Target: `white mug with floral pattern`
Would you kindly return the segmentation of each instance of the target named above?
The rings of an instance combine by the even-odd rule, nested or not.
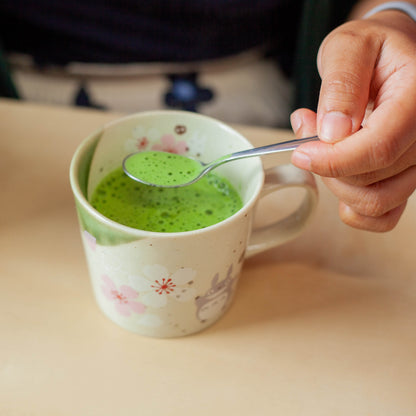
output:
[[[317,203],[317,189],[313,176],[290,165],[279,166],[264,172],[260,158],[252,158],[235,161],[221,166],[215,171],[228,179],[239,193],[243,202],[243,208],[220,223],[199,230],[171,233],[151,232],[127,227],[105,217],[91,206],[89,199],[96,186],[107,174],[120,166],[125,156],[139,150],[161,150],[192,156],[207,162],[226,154],[253,147],[246,138],[230,127],[214,119],[186,111],[155,111],[135,114],[110,123],[84,140],[75,153],[70,167],[70,181],[75,200],[91,280],[96,301],[105,315],[123,328],[143,335],[157,337],[175,337],[195,333],[211,325],[221,317],[230,305],[236,290],[239,275],[245,258],[288,241],[301,233],[309,221]],[[300,187],[306,190],[302,204],[288,216],[258,229],[253,228],[253,219],[258,201],[265,195],[287,187]]]

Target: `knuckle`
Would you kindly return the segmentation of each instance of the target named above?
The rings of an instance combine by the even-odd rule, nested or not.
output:
[[[355,20],[353,21],[347,22],[339,26],[335,32],[336,38],[336,42],[340,45],[351,45],[353,49],[371,50],[371,48],[377,47],[383,39],[382,35],[376,27],[369,26],[367,21]]]
[[[361,187],[365,187],[371,185],[377,181],[378,181],[377,172],[367,172],[369,173],[365,173],[341,178],[342,181],[350,185]]]
[[[328,160],[327,165],[325,169],[325,176],[333,178],[336,178],[340,176],[338,167],[334,163],[332,160]]]
[[[379,169],[387,168],[393,165],[401,155],[402,150],[400,145],[399,140],[395,139],[389,140],[376,140],[370,148],[369,154],[370,164],[375,167]]]
[[[379,217],[385,213],[386,211],[385,205],[383,203],[378,197],[375,197],[368,201],[365,205],[364,209],[364,213],[366,216],[373,217]]]
[[[325,153],[322,152],[320,155],[320,166],[321,164],[320,172],[315,172],[324,177],[331,178],[335,178],[339,179],[345,177],[346,175],[344,163],[344,155],[342,151],[335,145],[327,145],[327,152]]]
[[[381,182],[377,182],[369,186],[365,187],[360,198],[359,196],[357,205],[358,211],[363,215],[370,217],[379,217],[386,213],[391,207],[389,202],[385,194],[383,185]]]
[[[323,176],[329,178],[338,178],[343,177],[343,173],[341,168],[340,168],[336,162],[330,159],[322,169],[320,173]]]
[[[328,73],[323,81],[323,88],[325,92],[327,100],[335,107],[339,110],[349,115],[350,111],[347,105],[357,102],[360,98],[361,94],[360,80],[358,75],[344,71],[339,70]]]

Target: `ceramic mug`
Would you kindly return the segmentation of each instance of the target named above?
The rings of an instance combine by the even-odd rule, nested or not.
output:
[[[225,164],[216,169],[216,173],[228,179],[239,193],[243,202],[243,208],[220,223],[199,230],[171,233],[153,232],[130,228],[108,219],[93,208],[89,202],[92,192],[103,177],[120,166],[125,156],[139,150],[163,150],[191,156],[207,162],[229,153],[253,147],[247,139],[226,124],[206,116],[184,111],[156,111],[136,114],[111,122],[84,140],[76,151],[70,166],[70,181],[75,200],[88,267],[96,301],[105,315],[123,328],[143,335],[157,337],[176,337],[198,332],[214,323],[225,313],[233,298],[244,259],[255,254],[288,241],[301,233],[309,221],[317,203],[317,189],[313,176],[290,165],[279,166],[264,172],[260,158],[249,158]],[[291,214],[259,229],[252,227],[256,204],[267,194],[276,193],[285,187],[301,187],[306,191],[301,204]]]

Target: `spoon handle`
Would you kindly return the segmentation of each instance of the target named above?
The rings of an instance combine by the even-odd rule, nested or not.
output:
[[[273,144],[241,151],[230,154],[227,158],[227,161],[237,159],[274,153],[285,151],[293,150],[297,148],[301,144],[313,141],[317,141],[319,140],[318,136],[313,136],[311,137],[301,138]]]
[[[254,148],[236,152],[229,154],[208,164],[204,165],[205,166],[198,176],[193,182],[201,177],[211,170],[227,162],[250,157],[258,156],[286,151],[294,150],[300,145],[304,143],[315,141],[319,141],[318,136],[310,136],[312,137],[301,138],[259,147]]]

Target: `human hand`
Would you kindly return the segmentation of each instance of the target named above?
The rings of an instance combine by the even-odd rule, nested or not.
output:
[[[323,177],[323,182],[339,198],[339,215],[344,222],[353,227],[373,231],[388,231],[394,228],[404,211],[407,200],[416,188],[416,23],[403,13],[396,11],[383,11],[366,20],[355,20],[344,24],[329,34],[321,45],[318,55],[318,68],[322,81],[317,113],[306,109],[298,109],[291,116],[292,127],[298,138],[318,134],[321,141],[302,145],[293,153],[292,163],[301,168],[309,170]]]

